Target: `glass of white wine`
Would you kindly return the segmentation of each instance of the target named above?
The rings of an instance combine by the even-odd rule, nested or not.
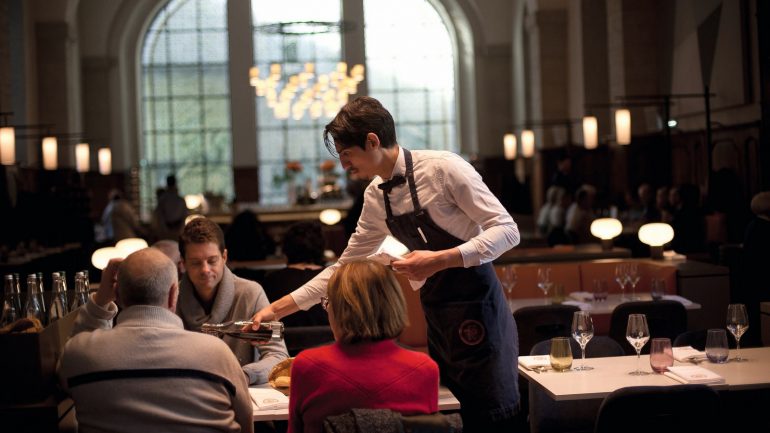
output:
[[[626,337],[630,344],[633,346],[637,353],[637,367],[635,371],[629,372],[630,375],[642,376],[650,373],[641,370],[639,364],[641,350],[650,338],[649,330],[645,314],[629,314],[628,319]]]
[[[740,340],[742,336],[748,328],[748,318],[745,306],[744,304],[729,304],[727,314],[727,328],[732,334],[736,340],[736,355],[733,361],[738,362],[746,361],[746,359],[740,356]]]
[[[586,365],[585,364],[585,347],[594,335],[594,328],[591,316],[589,312],[583,310],[574,312],[571,330],[573,337],[581,347],[581,363],[573,370],[582,371],[592,370],[594,368]]]
[[[551,367],[556,371],[561,372],[569,370],[572,364],[573,358],[571,349],[568,337],[555,337],[551,339],[550,360]]]

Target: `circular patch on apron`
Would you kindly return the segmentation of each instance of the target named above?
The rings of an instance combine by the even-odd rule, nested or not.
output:
[[[478,321],[469,319],[462,322],[459,328],[459,334],[461,341],[467,345],[472,346],[477,345],[482,342],[485,335],[485,329],[482,323]]]

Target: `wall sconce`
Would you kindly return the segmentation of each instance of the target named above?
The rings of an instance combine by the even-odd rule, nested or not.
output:
[[[52,136],[48,136],[43,138],[42,142],[42,146],[43,168],[46,170],[56,170],[58,166],[58,143],[56,137]]]
[[[597,118],[593,116],[585,116],[583,119],[583,127],[584,147],[589,150],[594,149],[598,146],[598,129]]]
[[[325,209],[319,213],[319,218],[321,222],[327,225],[335,225],[341,220],[342,216],[340,211],[336,209]]]
[[[521,134],[522,148],[522,156],[525,158],[530,158],[534,155],[535,147],[535,138],[533,130],[524,129]]]
[[[628,145],[631,141],[631,117],[629,109],[622,108],[615,111],[615,124],[616,140],[619,145]]]
[[[600,218],[593,221],[590,226],[590,231],[592,235],[601,239],[602,251],[610,251],[612,248],[612,239],[616,237],[622,233],[622,223],[618,220],[614,218]]]
[[[504,135],[503,143],[504,145],[504,155],[506,160],[515,160],[517,153],[517,145],[516,136],[512,133],[508,133]]]
[[[108,148],[102,148],[98,150],[98,161],[99,173],[103,175],[110,175],[112,166],[111,157],[111,150]]]
[[[81,173],[88,172],[90,168],[90,148],[88,143],[80,143],[75,146],[76,171]]]
[[[0,130],[0,162],[4,165],[13,165],[15,162],[15,131],[13,127],[2,127]]]
[[[663,246],[672,240],[674,236],[673,228],[669,224],[663,223],[649,223],[640,227],[638,233],[638,237],[641,242],[650,246],[651,258],[656,259],[663,259]]]

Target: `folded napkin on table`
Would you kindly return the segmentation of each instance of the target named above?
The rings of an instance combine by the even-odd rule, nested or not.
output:
[[[594,300],[594,296],[593,293],[585,291],[577,291],[569,294],[569,298],[570,297],[578,301],[585,302],[590,302]]]
[[[677,301],[681,303],[686,307],[691,305],[694,303],[693,302],[683,297],[676,295],[665,295],[661,298],[665,300],[670,300]]]
[[[390,266],[391,261],[400,260],[404,260],[403,256],[396,252],[390,243],[383,242],[383,243],[375,253],[368,256],[367,259],[377,262],[386,266]],[[410,285],[415,291],[420,289],[424,284],[426,280],[424,279],[417,281],[409,280]]]
[[[725,382],[723,377],[705,368],[697,366],[669,366],[668,371],[663,374],[682,383],[689,384],[720,384]]]
[[[281,409],[288,408],[289,398],[281,392],[272,388],[250,387],[249,392],[254,404],[254,408],[257,410],[262,410]]]
[[[577,306],[581,310],[585,311],[586,310],[590,310],[593,308],[591,304],[590,303],[571,300],[569,301],[563,301],[562,304],[565,305],[570,305]]]
[[[550,367],[550,355],[538,355],[534,356],[518,356],[518,363],[524,367],[530,370],[541,367]]]
[[[685,346],[683,347],[676,347],[672,348],[673,355],[675,360],[682,362],[694,361],[698,361],[708,359],[704,351],[699,351],[690,346]]]

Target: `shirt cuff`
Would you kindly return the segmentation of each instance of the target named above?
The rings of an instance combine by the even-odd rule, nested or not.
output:
[[[111,320],[117,315],[118,309],[117,305],[113,302],[108,303],[107,305],[103,307],[98,305],[93,299],[93,294],[89,296],[89,302],[87,302],[85,307],[89,315],[95,318],[102,320]]]
[[[480,257],[475,247],[471,241],[469,241],[462,244],[457,247],[461,254],[463,262],[463,266],[467,268],[480,265]]]

